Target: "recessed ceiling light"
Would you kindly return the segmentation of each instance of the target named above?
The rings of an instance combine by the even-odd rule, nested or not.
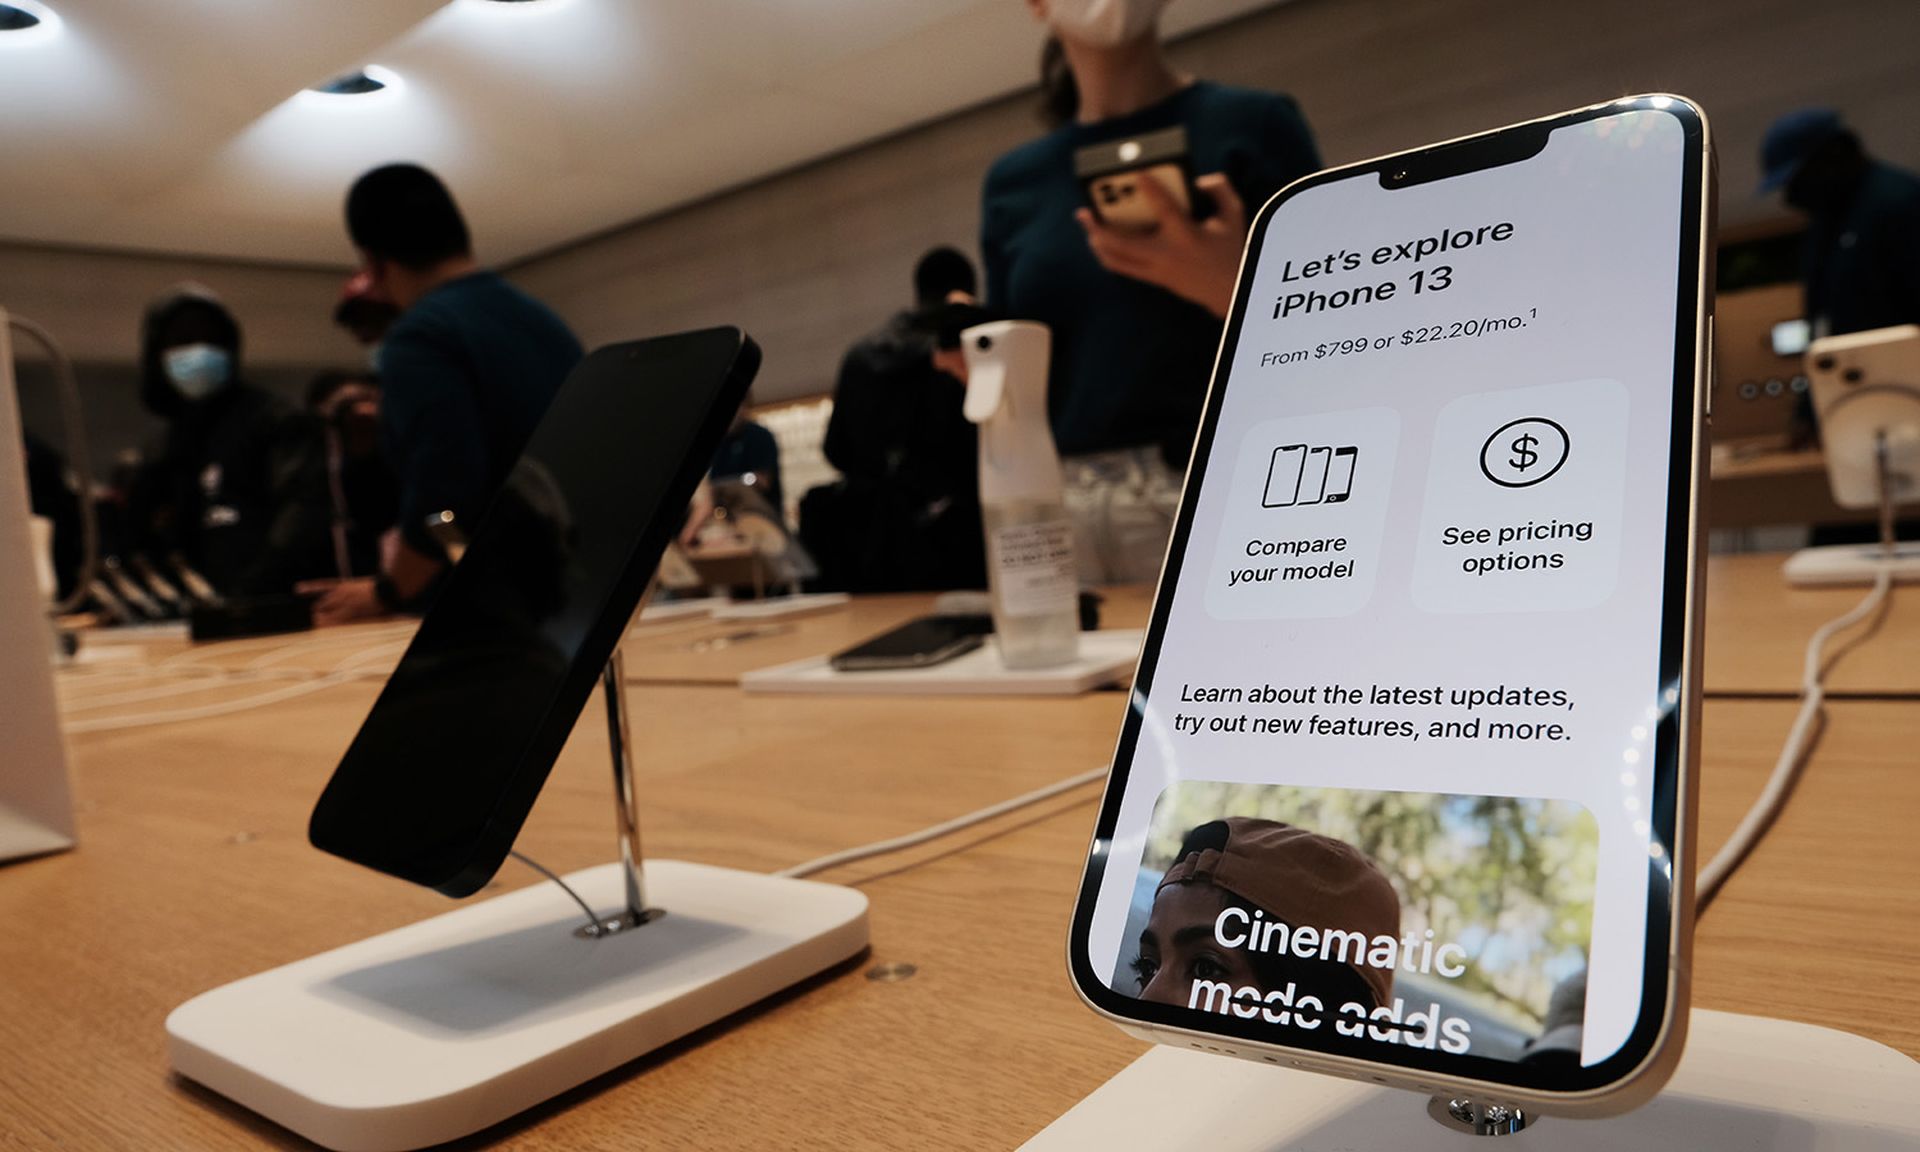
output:
[[[29,35],[36,39],[58,27],[58,19],[51,10],[37,0],[0,0],[0,39],[10,40],[17,35],[23,38]]]
[[[541,15],[569,10],[573,7],[573,0],[452,0],[450,7],[462,8],[471,13],[478,13],[490,18],[497,16],[501,18]]]
[[[376,74],[379,70],[362,69],[343,74],[321,84],[313,86],[311,91],[334,96],[363,96],[388,88],[386,80]]]

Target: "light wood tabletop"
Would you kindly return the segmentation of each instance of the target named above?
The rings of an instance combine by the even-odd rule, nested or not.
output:
[[[399,657],[413,626],[402,620],[194,647],[178,632],[90,635],[88,662],[62,681],[63,696],[72,704],[108,701],[94,709],[119,708],[129,693],[152,692],[150,707],[184,706],[219,698],[229,680],[243,678],[269,684],[318,675],[382,677]],[[623,645],[629,683],[732,685],[751,670],[838,651],[935,609],[932,594],[858,597],[846,605],[787,618],[722,621],[703,616],[634,624]],[[1857,604],[1864,588],[1792,589],[1780,574],[1785,554],[1716,555],[1708,560],[1704,682],[1708,695],[1791,696],[1799,692],[1804,646],[1814,629]],[[1833,697],[1920,696],[1920,588],[1896,588],[1878,631],[1858,645],[1838,644],[1827,687]],[[1151,589],[1137,586],[1103,589],[1102,625],[1115,628],[1143,628],[1150,608]],[[156,683],[155,667],[165,669],[165,683]],[[195,677],[210,692],[196,695]]]
[[[1812,634],[1822,625],[1853,608],[1867,594],[1867,587],[1799,588],[1788,586],[1781,571],[1785,553],[1717,555],[1709,559],[1706,599],[1704,688],[1709,695],[1798,695],[1801,688],[1805,645]],[[1830,645],[1826,691],[1830,697],[1920,696],[1920,587],[1903,586],[1893,589],[1877,630],[1866,636],[1857,628]],[[1863,636],[1856,645],[1849,638]]]
[[[1834,502],[1823,453],[1819,449],[1795,450],[1751,444],[1716,443],[1710,463],[1710,489],[1707,504],[1709,524],[1716,529],[1739,529],[1770,525],[1872,523],[1877,515],[1872,509],[1843,509]]]
[[[629,631],[623,647],[629,683],[735,684],[747,672],[807,658],[835,653],[937,609],[933,593],[857,597],[841,608],[783,618],[728,620],[701,618],[636,623]],[[1146,626],[1152,589],[1143,585],[1100,589],[1102,599],[1100,621],[1102,628],[1138,628]]]
[[[1817,627],[1855,606],[1865,588],[1790,588],[1780,573],[1785,554],[1715,555],[1707,564],[1705,690],[1711,695],[1796,695],[1800,691],[1804,644]],[[732,683],[751,670],[837,651],[932,610],[934,598],[925,594],[859,598],[842,609],[781,620],[724,622],[701,619],[639,625],[630,632],[624,647],[628,680],[639,683]],[[1833,665],[1826,690],[1833,696],[1920,696],[1920,588],[1895,590],[1880,631],[1856,647],[1834,646],[1845,655]],[[1103,627],[1144,628],[1151,605],[1151,588],[1139,586],[1103,589]]]
[[[0,868],[0,1083],[0,1133],[26,1147],[211,1149],[306,1146],[285,1132],[167,1074],[162,1023],[169,1009],[201,990],[451,908],[449,901],[319,854],[304,842],[310,804],[373,698],[378,681],[348,677],[299,683],[235,677],[208,691],[238,700],[281,692],[266,705],[229,715],[73,737],[80,848]],[[870,956],[573,1093],[473,1142],[518,1148],[1005,1148],[1017,1145],[1143,1050],[1078,1004],[1063,975],[1065,927],[1098,792],[1092,786],[920,849],[843,868],[821,878],[858,884],[873,900]],[[1125,697],[1112,691],[1063,700],[956,700],[747,697],[727,687],[648,685],[630,688],[648,854],[764,870],[919,827],[1098,765],[1109,753]],[[1920,801],[1910,750],[1920,743],[1920,707],[1883,701],[1837,702],[1800,794],[1701,927],[1696,965],[1699,1004],[1839,1026],[1920,1054],[1920,999],[1910,958],[1920,946],[1920,842],[1905,825]],[[566,871],[613,858],[613,834],[603,726],[587,722],[568,746],[519,843],[547,866]],[[1759,788],[1792,715],[1786,701],[1718,701],[1707,704],[1701,843],[1715,847]],[[870,968],[910,963],[911,979],[867,980]],[[493,891],[536,882],[510,864]],[[110,717],[153,706],[139,701],[95,710]],[[363,652],[382,639],[372,628],[356,638]]]

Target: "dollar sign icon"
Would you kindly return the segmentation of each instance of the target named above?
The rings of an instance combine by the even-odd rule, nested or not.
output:
[[[1538,463],[1539,455],[1533,448],[1539,443],[1539,439],[1530,433],[1524,433],[1512,441],[1513,456],[1509,459],[1509,465],[1515,470],[1523,473]]]
[[[1530,417],[1507,422],[1494,431],[1483,444],[1479,463],[1483,474],[1496,485],[1507,488],[1529,487],[1551,478],[1562,468],[1569,454],[1570,438],[1565,428],[1553,420],[1542,417]]]

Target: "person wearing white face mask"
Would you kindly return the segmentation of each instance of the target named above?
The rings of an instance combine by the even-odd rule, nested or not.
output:
[[[1291,97],[1198,81],[1172,67],[1159,38],[1158,21],[1166,0],[1026,0],[1032,12],[1050,31],[1042,62],[1045,111],[1054,130],[998,159],[984,182],[981,243],[991,312],[1044,322],[1053,330],[1048,405],[1055,439],[1063,456],[1083,583],[1149,582],[1158,575],[1244,243],[1248,215],[1283,185],[1321,166],[1309,129]],[[1149,178],[1138,184],[1156,219],[1149,229],[1123,230],[1103,223],[1086,208],[1073,157],[1080,148],[1177,127],[1183,129],[1198,202],[1191,215]],[[965,370],[945,356],[941,365],[961,376]]]
[[[246,596],[291,592],[297,581],[327,573],[327,496],[324,454],[317,424],[287,400],[246,383],[240,371],[240,328],[229,310],[207,290],[188,284],[158,300],[145,314],[142,345],[142,401],[168,424],[158,450],[149,454],[132,498],[130,550],[157,560],[177,552],[225,596]]]

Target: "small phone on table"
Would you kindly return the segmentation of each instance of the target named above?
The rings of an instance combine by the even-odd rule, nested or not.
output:
[[[1619,1112],[1650,1098],[1677,1064],[1687,1022],[1699,705],[1700,547],[1714,194],[1706,120],[1687,100],[1661,94],[1620,100],[1299,179],[1258,210],[1072,919],[1070,977],[1089,1005],[1138,1037],[1433,1093],[1575,1116]]]
[[[916,619],[832,656],[829,664],[837,671],[848,672],[926,668],[944,663],[981,647],[992,630],[992,617],[981,615],[944,615]]]

